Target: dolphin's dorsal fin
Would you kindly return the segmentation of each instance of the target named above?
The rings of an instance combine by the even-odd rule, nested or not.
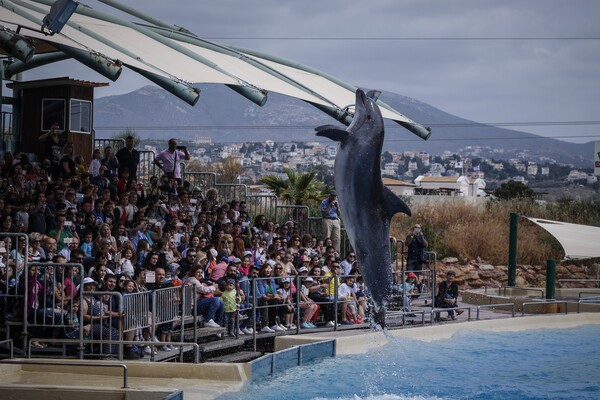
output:
[[[395,194],[388,188],[384,186],[384,197],[388,216],[390,220],[395,214],[401,212],[411,216],[411,211],[407,204],[399,197]]]
[[[317,131],[316,136],[323,136],[335,141],[342,142],[346,139],[349,134],[346,130],[334,125],[323,125],[314,129]]]

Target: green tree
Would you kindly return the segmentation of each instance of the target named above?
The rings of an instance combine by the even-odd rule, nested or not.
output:
[[[260,181],[273,191],[278,198],[291,205],[303,205],[316,206],[321,199],[324,187],[323,183],[315,179],[316,175],[316,171],[304,173],[298,173],[290,169],[284,169],[288,179],[285,180],[273,175],[268,175],[261,178]]]
[[[244,173],[244,169],[240,163],[233,157],[229,157],[223,161],[221,169],[217,171],[219,183],[238,183],[238,177]]]
[[[503,200],[507,200],[519,198],[526,199],[528,198],[531,199],[535,198],[535,192],[530,188],[526,185],[520,182],[511,180],[504,183],[498,188],[494,191],[494,195],[498,198]]]
[[[141,138],[138,133],[134,130],[128,128],[124,130],[113,134],[113,139],[121,139],[125,140],[128,136],[132,136],[134,141],[134,148],[137,148],[141,141]]]

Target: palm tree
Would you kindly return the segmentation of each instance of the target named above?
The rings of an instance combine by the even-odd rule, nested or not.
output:
[[[316,179],[316,171],[304,173],[298,173],[290,169],[284,169],[288,179],[284,180],[273,175],[268,175],[261,178],[261,182],[271,189],[278,198],[291,205],[300,205],[317,206],[322,199],[323,195],[324,184]]]

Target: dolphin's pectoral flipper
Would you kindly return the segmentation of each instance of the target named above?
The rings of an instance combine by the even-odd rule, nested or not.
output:
[[[335,141],[342,142],[346,139],[349,134],[346,130],[334,125],[323,125],[325,126],[320,126],[315,129],[317,131],[316,136],[323,136]]]
[[[397,213],[401,212],[407,214],[409,217],[412,214],[410,209],[406,203],[388,188],[384,186],[384,193],[385,203],[388,215],[390,219]]]

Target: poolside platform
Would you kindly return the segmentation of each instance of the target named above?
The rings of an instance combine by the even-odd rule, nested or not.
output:
[[[182,398],[196,400],[214,399],[223,393],[240,390],[245,382],[252,379],[252,368],[249,363],[213,362],[199,364],[157,363],[138,361],[125,363],[129,370],[128,389],[123,389],[123,375],[119,368],[17,365],[0,364],[0,374],[4,377],[0,388],[4,399],[38,399],[59,398],[68,400],[81,398],[84,394],[87,400],[138,399],[175,399]],[[340,355],[365,353],[371,349],[384,345],[394,338],[408,338],[427,341],[447,339],[461,329],[491,331],[519,331],[535,329],[560,329],[600,323],[600,313],[544,314],[513,318],[505,312],[484,310],[479,321],[472,320],[467,323],[467,312],[456,319],[432,325],[377,331],[364,329],[354,330],[324,331],[299,335],[279,335],[274,338],[275,351],[284,351],[297,346],[335,340],[335,354]],[[91,365],[99,361],[89,361]]]

